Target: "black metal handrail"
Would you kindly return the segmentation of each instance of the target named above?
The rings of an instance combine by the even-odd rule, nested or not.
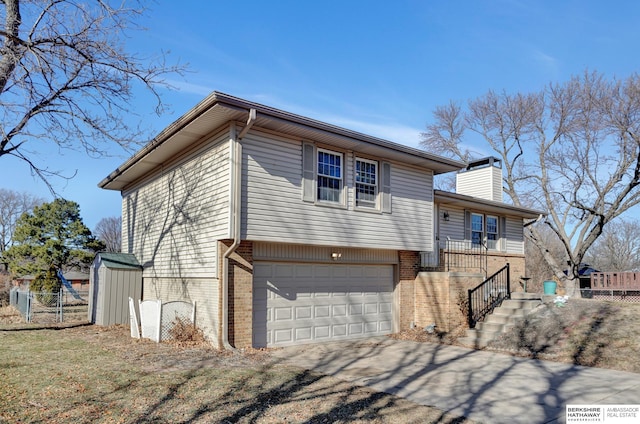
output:
[[[487,267],[488,251],[487,246],[482,243],[474,243],[469,240],[452,240],[448,239],[446,242],[446,249],[445,251],[447,271],[458,270],[478,269],[486,275]]]
[[[421,252],[421,266],[430,270],[443,271],[465,271],[480,272],[486,274],[487,270],[488,250],[486,245],[474,243],[469,240],[452,240],[448,238],[445,240],[436,241],[436,250],[428,252]]]
[[[476,323],[482,320],[497,307],[501,305],[504,300],[510,298],[510,273],[508,262],[504,267],[489,277],[482,283],[476,287],[468,290],[468,323],[470,328],[474,328]]]

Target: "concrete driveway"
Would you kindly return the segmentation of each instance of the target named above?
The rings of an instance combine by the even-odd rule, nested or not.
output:
[[[334,376],[340,379],[402,397],[419,404],[434,406],[444,411],[465,416],[473,420],[490,423],[564,423],[566,404],[640,404],[640,374],[585,367],[516,357],[454,346],[393,340],[385,337],[289,347],[273,350],[273,356],[284,363]]]

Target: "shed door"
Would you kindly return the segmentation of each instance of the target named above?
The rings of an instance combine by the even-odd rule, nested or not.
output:
[[[253,343],[255,347],[276,346],[318,342],[388,334],[392,332],[393,278],[393,265],[360,265],[281,263],[255,262],[254,266]]]

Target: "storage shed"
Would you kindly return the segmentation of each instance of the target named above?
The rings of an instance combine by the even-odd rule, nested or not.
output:
[[[114,324],[129,324],[129,296],[135,300],[134,304],[138,307],[137,300],[141,299],[142,291],[142,269],[134,254],[101,252],[97,254],[91,267],[90,278],[90,290],[88,320],[94,324],[106,326]]]

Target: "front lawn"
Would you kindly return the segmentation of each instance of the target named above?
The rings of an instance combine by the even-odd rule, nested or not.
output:
[[[263,423],[299,422],[450,423],[472,423],[465,419],[444,414],[435,408],[418,405],[400,398],[349,384],[328,376],[276,364],[267,352],[251,350],[243,353],[219,352],[203,345],[181,346],[131,339],[126,327],[109,327],[84,326],[75,328],[57,329],[0,331],[0,422],[93,423],[231,423],[240,422]]]

